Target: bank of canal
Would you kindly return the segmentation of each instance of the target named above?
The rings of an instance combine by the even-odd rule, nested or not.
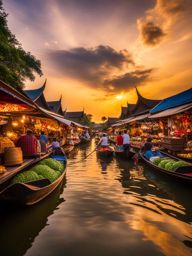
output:
[[[135,170],[131,162],[113,159],[106,162],[97,158],[95,153],[84,161],[76,163],[87,155],[95,147],[94,140],[90,145],[82,147],[70,157],[66,178],[63,186],[39,204],[32,207],[19,209],[1,207],[1,255],[17,256],[24,255],[31,256],[48,255],[52,256],[69,255],[111,255],[149,255],[173,255],[186,256],[191,254],[192,242],[191,228],[192,212],[191,190],[181,186],[155,174],[142,164],[139,170]]]

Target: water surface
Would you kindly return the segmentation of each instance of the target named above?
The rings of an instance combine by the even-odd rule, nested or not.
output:
[[[31,256],[44,255],[48,256],[67,255],[110,255],[145,255],[149,256],[170,255],[186,256],[192,254],[192,230],[191,226],[192,216],[192,210],[191,189],[187,188],[156,174],[141,162],[138,169],[134,168],[132,161],[128,162],[118,159],[108,159],[107,161],[97,158],[95,152],[84,161],[80,161],[94,149],[95,145],[93,140],[90,145],[82,147],[71,155],[69,160],[66,178],[63,185],[50,196],[40,203],[32,207],[18,209],[1,206],[1,255],[16,256],[24,255]]]

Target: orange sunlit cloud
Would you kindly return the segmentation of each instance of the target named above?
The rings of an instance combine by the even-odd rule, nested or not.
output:
[[[44,76],[32,82],[26,81],[26,88],[38,88],[47,77],[47,87],[45,93],[48,100],[57,100],[62,93],[63,97],[63,108],[73,111],[85,109],[87,113],[93,114],[95,121],[101,121],[101,116],[119,116],[121,105],[136,102],[135,86],[137,86],[142,94],[148,98],[161,99],[191,87],[191,73],[192,69],[191,56],[191,44],[192,36],[189,25],[192,19],[190,13],[192,2],[188,0],[176,0],[172,1],[158,0],[145,1],[141,0],[98,0],[94,1],[82,0],[63,1],[59,0],[34,1],[26,0],[5,0],[4,7],[9,14],[8,19],[9,27],[27,51],[31,51],[35,56],[41,60]]]

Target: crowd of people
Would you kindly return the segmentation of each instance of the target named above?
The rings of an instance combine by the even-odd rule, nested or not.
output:
[[[128,130],[124,130],[124,132],[119,131],[117,137],[116,135],[116,139],[115,143],[117,148],[117,150],[122,151],[128,152],[130,148],[130,137],[127,131]],[[104,132],[100,140],[98,145],[100,145],[102,147],[106,147],[110,145],[110,142],[114,143],[114,141],[110,141],[110,140],[107,134],[105,133]]]
[[[20,137],[16,143],[16,146],[20,147],[22,150],[24,158],[25,157],[34,157],[42,153],[45,153],[50,149],[54,150],[62,145],[62,137],[60,141],[55,138],[51,141],[45,133],[44,130],[43,132],[42,130],[40,135],[36,137],[33,132],[32,130],[27,130],[26,134],[20,136]]]
[[[130,147],[130,137],[127,130],[122,131],[124,132],[120,131],[118,133],[115,137],[115,141],[110,139],[107,133],[103,133],[101,138],[98,144],[98,146],[103,147],[109,147],[111,143],[116,145],[115,146],[117,151],[124,151],[125,153],[129,153]],[[153,146],[151,137],[148,137],[146,141],[141,149],[141,150],[146,158],[149,159],[152,157],[157,156],[161,156],[161,154],[157,148],[156,150]]]

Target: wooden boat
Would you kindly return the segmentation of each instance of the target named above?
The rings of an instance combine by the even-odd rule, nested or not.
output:
[[[116,147],[115,149],[114,153],[115,151],[115,156],[121,158],[127,159],[131,159],[136,152],[131,148],[130,149],[128,152],[126,152],[123,150],[118,150]]]
[[[80,144],[86,144],[90,142],[92,140],[84,137],[81,137],[81,139],[79,143]]]
[[[114,153],[114,150],[110,147],[99,147],[96,152],[98,153],[96,154],[100,157],[112,157]]]
[[[4,200],[14,202],[19,204],[30,205],[37,203],[46,197],[58,187],[62,182],[64,178],[66,171],[66,158],[63,154],[61,155],[51,155],[51,157],[55,159],[64,163],[65,168],[61,175],[52,183],[47,179],[44,179],[36,181],[25,183],[18,183],[12,184],[10,183],[6,188],[1,191],[0,192],[0,200]]]
[[[192,184],[192,165],[185,166],[179,167],[174,171],[169,171],[162,168],[156,165],[152,162],[146,158],[142,152],[140,152],[140,156],[142,160],[143,160],[151,167],[152,167],[151,169],[155,171],[180,182],[188,184]],[[166,154],[161,152],[163,156],[164,157],[168,157],[168,156],[174,160],[180,161],[181,160],[177,158]]]

